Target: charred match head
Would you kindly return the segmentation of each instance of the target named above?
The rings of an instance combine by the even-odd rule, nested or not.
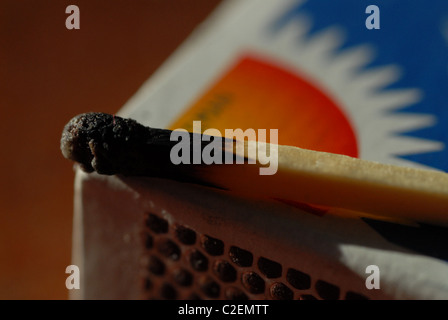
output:
[[[85,113],[76,116],[69,121],[63,129],[60,145],[63,156],[68,159],[77,162],[85,172],[95,171],[101,174],[156,174],[160,166],[169,166],[169,151],[173,143],[170,140],[170,130],[158,129],[146,127],[131,119],[127,119],[104,113]]]
[[[101,136],[101,131],[107,127],[113,125],[113,117],[110,115],[102,113],[85,113],[76,116],[69,121],[64,128],[61,139],[60,146],[63,156],[68,159],[79,163],[85,171],[90,172],[94,170],[91,163],[94,158],[93,151],[89,143],[93,142]]]
[[[124,143],[131,143],[136,139],[131,136],[142,136],[139,132],[146,131],[145,128],[132,119],[124,119],[120,117],[104,113],[85,113],[76,116],[67,123],[63,131],[60,145],[62,153],[64,157],[80,164],[84,171],[91,172],[95,170],[101,173],[108,174],[112,174],[117,173],[118,169],[116,168],[120,158],[114,155],[126,147]],[[111,162],[111,157],[115,158]]]

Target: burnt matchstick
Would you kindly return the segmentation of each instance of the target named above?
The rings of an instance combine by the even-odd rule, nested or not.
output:
[[[63,130],[60,147],[65,158],[77,162],[83,171],[88,172],[95,171],[100,174],[111,175],[118,174],[132,176],[145,176],[174,179],[180,181],[185,181],[211,185],[205,181],[199,181],[195,173],[202,164],[194,164],[193,151],[188,156],[190,165],[186,168],[184,163],[174,164],[170,157],[171,151],[178,142],[170,139],[172,131],[163,129],[146,127],[131,119],[125,119],[121,117],[104,113],[85,113],[74,117],[68,122]],[[199,153],[206,146],[212,142],[203,140],[201,134],[184,132],[191,144],[195,141],[199,141]],[[231,141],[218,137],[213,138],[218,139],[222,150],[222,161],[231,154],[231,158],[235,161],[236,155],[225,150],[226,146]]]
[[[346,156],[254,141],[243,141],[222,139],[223,160],[226,155],[231,154],[233,159],[242,159],[251,160],[250,151],[262,147],[278,155],[278,170],[273,175],[260,175],[260,168],[266,166],[257,153],[252,164],[247,161],[242,164],[174,164],[170,157],[171,151],[178,142],[169,140],[173,131],[146,127],[132,120],[101,113],[89,113],[76,116],[65,126],[61,141],[61,151],[65,157],[79,163],[83,170],[89,172],[95,171],[101,174],[115,174],[166,178],[179,181],[197,183],[231,191],[249,196],[260,197],[311,204],[330,208],[330,212],[345,216],[364,216],[395,221],[415,221],[448,226],[448,174],[431,170],[418,169],[389,165],[353,158]],[[201,138],[201,151],[210,144]],[[200,133],[188,133],[192,142]]]

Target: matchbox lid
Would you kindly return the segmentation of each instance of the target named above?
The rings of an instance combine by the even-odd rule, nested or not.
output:
[[[173,129],[180,128],[191,129],[193,120],[202,120],[202,128],[278,129],[278,143],[315,150],[343,154],[364,159],[397,165],[448,171],[448,108],[446,96],[448,89],[448,1],[381,1],[327,0],[313,1],[291,0],[280,1],[260,0],[233,1],[224,2],[142,87],[119,113],[124,116],[133,118],[146,125]],[[424,263],[438,262],[437,270],[445,272],[448,254],[444,244],[448,241],[446,228],[422,224],[410,226],[362,218],[358,225],[364,231],[373,233],[409,252],[425,257]],[[356,246],[340,244],[344,262],[351,268],[358,266],[360,254],[369,254],[392,267],[402,254],[389,254],[364,247],[361,253]],[[410,267],[409,274],[426,271]],[[378,25],[379,29],[366,27],[368,23]],[[370,4],[379,10],[365,11]]]

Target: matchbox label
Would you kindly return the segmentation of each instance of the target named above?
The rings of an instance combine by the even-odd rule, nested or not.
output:
[[[371,4],[379,10],[366,12],[366,3],[358,1],[325,1],[290,1],[267,8],[273,13],[265,18],[262,14],[228,28],[229,35],[238,26],[241,34],[228,42],[216,59],[217,63],[226,64],[226,68],[221,67],[207,88],[199,93],[192,104],[185,107],[170,128],[190,128],[192,121],[201,120],[205,128],[278,128],[281,133],[279,143],[315,150],[343,154],[370,160],[397,165],[448,170],[448,151],[444,144],[448,141],[446,96],[448,79],[448,50],[446,45],[448,2],[436,1],[421,6],[421,1],[412,1],[403,5],[398,0]],[[381,22],[381,28],[365,28],[368,18],[371,24]]]

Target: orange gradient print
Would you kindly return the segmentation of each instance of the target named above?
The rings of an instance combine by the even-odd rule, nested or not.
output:
[[[192,132],[193,121],[201,120],[201,129],[216,128],[224,135],[225,129],[267,129],[267,141],[269,141],[269,129],[278,129],[278,144],[289,145],[314,150],[347,155],[354,157],[359,156],[355,134],[348,120],[337,105],[324,93],[311,83],[298,75],[278,66],[250,55],[241,59],[177,120],[171,125],[169,129],[183,128]]]

